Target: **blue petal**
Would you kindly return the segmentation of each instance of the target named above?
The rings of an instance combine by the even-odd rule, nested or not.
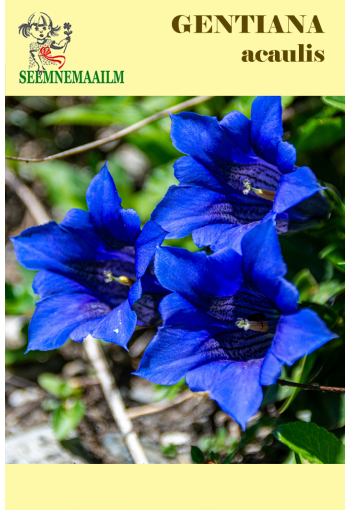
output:
[[[135,244],[135,266],[136,276],[139,278],[145,273],[150,263],[154,256],[157,247],[161,245],[167,233],[160,225],[154,221],[148,221],[143,228],[142,231]]]
[[[263,392],[259,382],[259,377],[262,360],[245,362],[217,362],[204,365],[189,372],[186,376],[186,381],[189,387],[193,391],[210,391],[210,395],[219,405],[222,409],[236,420],[244,430],[247,423],[250,418],[255,415],[259,408],[263,398]]]
[[[49,223],[27,229],[18,236],[10,239],[14,246],[16,257],[19,263],[28,269],[34,270],[43,269],[62,271],[66,270],[71,260],[79,259],[83,261],[95,259],[95,250],[79,236],[74,236],[72,232],[60,227],[54,222]]]
[[[165,231],[169,232],[165,238],[179,238],[184,237],[191,233],[195,229],[207,224],[220,222],[225,223],[229,223],[232,217],[227,214],[227,220],[225,221],[225,211],[232,209],[228,200],[225,196],[207,189],[195,186],[183,186],[179,185],[170,187],[162,201],[157,206],[151,215],[151,219],[160,225]],[[222,214],[219,213],[222,209]]]
[[[140,221],[136,212],[131,210],[124,211],[121,206],[121,200],[119,196],[113,180],[105,164],[97,175],[92,180],[87,191],[86,198],[90,214],[99,233],[105,244],[111,249],[118,249],[124,246],[134,244],[140,232]]]
[[[91,217],[90,213],[86,211],[78,209],[69,210],[60,224],[60,226],[70,231],[73,235],[77,235],[84,239],[88,244],[97,249],[102,246],[102,241],[94,224]]]
[[[78,292],[81,293],[90,293],[87,289],[81,285],[67,277],[44,270],[40,270],[35,276],[33,282],[33,291],[40,296],[40,298],[46,297],[50,295],[57,294],[69,294]]]
[[[279,361],[273,353],[271,347],[266,355],[262,364],[260,375],[260,384],[264,386],[271,385],[275,383],[281,374],[282,363]]]
[[[281,213],[314,195],[322,189],[327,189],[320,187],[314,174],[308,167],[300,167],[293,172],[282,176],[280,182],[274,201],[273,207],[273,211],[277,213]]]
[[[253,101],[251,111],[251,120],[252,124],[251,131],[251,140],[254,152],[263,159],[277,166],[278,147],[283,135],[282,112],[281,96],[269,97],[260,96]]]
[[[185,375],[187,371],[203,363],[209,362],[210,358],[205,347],[205,343],[211,337],[206,328],[215,328],[213,320],[206,314],[197,310],[185,299],[177,294],[172,294],[165,297],[160,304],[160,309],[163,320],[163,327],[159,328],[158,332],[146,350],[136,374],[153,382],[161,384],[173,384],[177,382]]]
[[[123,226],[123,238],[129,245],[134,245],[137,239],[141,232],[141,222],[138,214],[135,210],[131,209],[121,209],[120,215]]]
[[[141,281],[139,278],[131,287],[128,294],[128,300],[131,308],[133,305],[137,300],[141,298],[142,292],[142,286]]]
[[[97,326],[103,319],[104,318],[98,318],[96,319],[92,319],[85,322],[81,324],[71,332],[70,337],[73,341],[81,342],[90,334],[95,330]]]
[[[287,211],[288,215],[291,216],[291,219],[293,222],[295,214],[308,217],[308,221],[313,220],[319,221],[326,218],[330,212],[332,207],[330,203],[322,191],[319,191],[313,195],[299,204],[295,206]],[[320,187],[319,187],[319,190],[325,189]]]
[[[287,142],[280,142],[278,146],[277,155],[277,165],[283,174],[286,174],[294,171],[294,167],[296,160],[296,151],[295,147],[291,144]]]
[[[177,238],[184,237],[199,228],[209,225],[227,225],[236,226],[242,223],[249,223],[262,220],[271,209],[272,203],[253,194],[245,195],[233,190],[230,199],[223,195],[198,186],[184,186],[180,185],[170,187],[166,195],[152,214],[151,219],[156,222],[169,233],[166,238]],[[201,237],[199,241],[203,247],[211,242],[213,230],[211,230],[207,241]],[[222,230],[227,230],[225,226]]]
[[[252,159],[238,149],[221,127],[218,121],[215,117],[204,116],[189,112],[183,112],[176,115],[170,114],[172,125],[170,134],[174,145],[180,152],[192,156],[209,169],[216,170],[219,166],[234,162],[237,163],[250,163]]]
[[[131,337],[135,329],[137,318],[136,313],[131,308],[128,300],[126,300],[105,317],[91,333],[93,337],[101,339],[107,342],[111,342],[121,346],[127,349],[127,344]]]
[[[195,230],[194,230],[192,235],[193,241],[199,249],[200,248],[210,246],[213,251],[215,251],[219,249],[227,246],[227,242],[235,241],[236,237],[236,231],[240,229],[239,225],[221,224],[214,224],[210,225],[206,225]],[[240,245],[240,240],[238,244]]]
[[[287,271],[287,267],[283,260],[273,218],[263,222],[247,233],[242,240],[243,266],[244,282],[247,286],[264,295],[276,304],[280,311],[284,313],[292,313],[297,310],[299,294],[297,288],[292,284],[283,278]]]
[[[163,326],[176,329],[187,330],[193,330],[197,331],[202,329],[212,333],[227,326],[220,326],[215,318],[213,318],[208,314],[199,310],[186,299],[177,293],[172,293],[163,298],[159,307],[163,321]],[[184,339],[186,339],[186,332],[184,335]]]
[[[250,139],[251,125],[251,121],[242,113],[238,111],[233,111],[228,114],[220,121],[220,125],[224,130],[230,138],[235,145],[243,152],[247,154],[251,151],[251,143]]]
[[[253,222],[248,224],[235,226],[229,225],[211,225],[203,227],[194,231],[192,236],[195,244],[200,248],[206,246],[210,246],[211,250],[215,252],[228,249],[229,248],[242,255],[241,242],[246,233],[259,224],[259,222]]]
[[[177,329],[168,329],[160,328],[158,332],[147,348],[136,373],[135,374],[152,382],[158,384],[172,385],[181,380],[189,370],[208,361],[205,349],[201,351],[201,346],[205,343],[208,338],[208,333],[203,331],[189,331]]]
[[[162,286],[167,289],[180,294],[193,302],[199,302],[209,293],[214,295],[220,292],[221,275],[214,270],[209,258],[205,252],[200,252],[192,253],[184,249],[178,248],[158,248],[155,258],[155,275]]]
[[[245,165],[233,163],[226,165],[219,165],[215,168],[208,169],[191,156],[187,156],[176,161],[174,165],[175,175],[182,186],[190,185],[204,188],[226,196],[230,200],[232,199],[234,203],[238,201],[243,207],[245,203],[254,204],[263,204],[268,205],[270,209],[273,205],[268,203],[260,197],[251,193],[249,197],[246,197],[243,192],[245,189],[244,183],[248,178],[252,187],[272,190],[276,192],[281,175],[281,173],[278,168],[254,157],[251,163]]]
[[[81,324],[93,318],[100,318],[109,313],[110,309],[108,306],[87,294],[73,293],[75,294],[62,294],[50,296],[41,300],[36,303],[36,308],[29,326],[29,341],[27,351],[38,349],[44,351],[59,348],[67,341],[72,331]]]
[[[186,156],[178,159],[174,164],[174,171],[175,176],[179,181],[181,185],[190,185],[202,187],[218,193],[225,194],[225,191],[229,193],[233,190],[227,187],[215,177],[211,171],[191,156]],[[218,174],[216,171],[215,174],[218,178]]]
[[[297,360],[306,355],[309,354],[331,340],[338,337],[326,327],[324,321],[320,319],[316,312],[310,309],[302,309],[296,313],[291,315],[282,315],[278,324],[273,342],[271,347],[271,351],[277,359],[284,364],[291,365]]]

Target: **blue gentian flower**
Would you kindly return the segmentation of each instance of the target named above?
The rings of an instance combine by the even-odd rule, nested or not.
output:
[[[170,134],[175,147],[187,156],[175,161],[174,170],[180,185],[170,187],[165,197],[156,208],[151,217],[167,232],[166,238],[180,238],[192,233],[195,244],[199,247],[210,246],[215,251],[229,244],[239,250],[242,236],[269,214],[276,217],[278,233],[290,232],[304,228],[326,217],[330,209],[330,204],[324,196],[313,172],[307,167],[296,167],[296,150],[290,143],[283,141],[282,108],[280,97],[258,97],[253,101],[250,120],[238,111],[231,112],[220,121],[216,118],[187,112],[171,115],[172,125]]]
[[[136,325],[157,325],[160,321],[158,302],[168,292],[161,287],[151,271],[146,272],[155,250],[152,244],[159,227],[151,222],[148,226],[148,234],[140,238],[140,220],[135,210],[121,208],[121,201],[106,163],[89,185],[86,196],[89,212],[77,209],[70,210],[59,225],[52,221],[46,224],[28,229],[12,240],[17,260],[27,269],[40,270],[34,278],[33,289],[40,297],[30,323],[28,350],[48,350],[60,347],[70,338],[80,342],[89,334],[101,339],[126,347]]]
[[[262,386],[274,384],[281,373],[281,365],[290,365],[337,336],[330,331],[314,311],[310,309],[298,309],[298,289],[285,279],[286,271],[273,219],[264,221],[245,235],[242,241],[242,256],[233,250],[222,250],[209,256],[204,251],[193,253],[177,248],[158,248],[155,260],[155,273],[160,283],[173,292],[162,299],[160,306],[163,324],[146,350],[136,374],[158,384],[173,385],[185,376],[187,384],[192,391],[209,391],[213,399],[244,428],[247,422],[259,409],[263,396]]]

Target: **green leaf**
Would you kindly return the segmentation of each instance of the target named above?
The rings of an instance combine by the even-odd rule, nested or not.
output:
[[[77,390],[76,388],[72,388],[63,378],[53,374],[48,373],[44,373],[38,376],[38,381],[39,385],[46,391],[52,395],[59,398],[66,399],[76,394]]]
[[[321,282],[317,291],[311,298],[310,301],[317,304],[322,305],[326,304],[329,299],[345,291],[345,282],[340,282],[337,280],[332,280],[327,282]]]
[[[346,272],[345,271],[344,262],[344,255],[345,257],[344,249],[344,245],[339,247],[336,242],[333,244],[328,246],[323,250],[319,254],[319,258],[325,259],[331,263],[336,269],[342,273]],[[344,264],[343,265],[338,264]]]
[[[146,223],[155,207],[162,199],[166,193],[169,187],[178,183],[177,179],[174,176],[174,172],[172,162],[171,162],[166,165],[156,168],[154,168],[152,172],[146,179],[142,190],[136,193],[132,198],[131,206],[140,212],[141,219],[142,223]]]
[[[44,411],[55,411],[60,405],[59,401],[57,399],[51,398],[47,398],[42,402],[41,407]]]
[[[165,457],[172,458],[176,457],[177,451],[177,446],[170,443],[170,444],[165,446],[161,446],[161,449],[162,453]]]
[[[294,285],[298,288],[299,292],[299,298],[300,302],[306,301],[310,299],[312,295],[316,293],[318,289],[318,283],[308,268],[305,268],[297,273],[294,277],[293,280]]]
[[[311,463],[322,464],[341,464],[345,462],[345,448],[342,442],[333,434],[311,422],[295,422],[282,425],[273,433],[277,439],[286,445],[297,454],[301,456]]]
[[[294,369],[292,374],[291,381],[296,383],[305,382],[306,377],[311,370],[313,366],[314,361],[314,357],[308,356],[310,357],[304,356],[299,363]],[[293,388],[293,391],[289,397],[285,401],[282,405],[278,412],[281,414],[288,408],[299,392],[301,388]]]
[[[339,109],[343,111],[345,111],[345,96],[324,96],[323,95],[322,100],[324,103]]]
[[[179,392],[186,388],[185,379],[186,378],[183,378],[177,383],[173,385],[168,386],[164,385],[159,385],[155,384],[154,386],[155,390],[155,401],[159,401],[165,399],[172,401]]]
[[[68,434],[76,428],[84,416],[85,414],[85,407],[84,403],[79,400],[74,399],[70,399],[64,406],[61,404],[53,414],[53,419],[52,421],[54,432],[58,440],[61,440],[67,437]]]
[[[337,322],[339,318],[339,314],[337,312],[334,307],[326,305],[320,305],[316,303],[310,302],[304,302],[302,307],[310,308],[316,312],[326,323],[328,328],[331,329],[334,327]]]
[[[344,117],[333,117],[329,118],[310,118],[299,130],[299,136],[295,143],[296,151],[302,151],[323,150],[344,139],[345,135],[345,124]]]
[[[196,446],[191,446],[191,455],[192,461],[196,464],[203,464],[205,461],[205,457],[202,451]]]
[[[227,456],[224,462],[224,464],[231,464],[232,461],[235,454],[235,451],[234,451],[229,455]]]

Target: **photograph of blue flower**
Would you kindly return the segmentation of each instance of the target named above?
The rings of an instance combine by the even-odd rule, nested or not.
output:
[[[119,97],[6,97],[6,463],[66,463],[325,464],[344,463],[345,425],[344,323],[345,319],[345,215],[344,194],[345,160],[345,98],[339,96]]]

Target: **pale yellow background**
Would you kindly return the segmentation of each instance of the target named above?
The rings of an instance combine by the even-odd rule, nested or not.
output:
[[[344,1],[295,0],[291,2],[246,0],[239,2],[217,0],[175,1],[155,0],[151,2],[136,0],[121,2],[115,0],[91,1],[61,0],[57,2],[44,1],[6,0],[6,95],[297,95],[343,95],[345,84],[345,46]],[[7,510],[60,510],[95,509],[115,507],[126,509],[203,509],[226,508],[288,510],[310,508],[339,510],[344,508],[344,466],[253,465],[209,466],[129,466],[120,465],[100,466],[19,466],[7,465],[6,470],[6,484]],[[73,32],[72,39],[65,54],[67,58],[65,70],[125,70],[125,85],[19,85],[18,80],[19,71],[28,67],[29,45],[33,39],[18,35],[18,26],[26,21],[34,10],[47,12],[56,24],[71,23]],[[241,34],[235,28],[232,34],[176,34],[171,27],[173,17],[180,14],[220,14],[224,15],[265,14],[268,21],[275,13],[283,19],[285,14],[306,15],[309,22],[314,14],[318,15],[325,34]],[[321,63],[242,63],[241,54],[244,49],[296,49],[301,44],[311,43],[314,49],[324,49],[325,61]]]
[[[344,466],[336,465],[229,465],[177,465],[166,465],[140,466],[131,465],[89,466],[77,465],[55,466],[20,466],[6,465],[6,510],[95,510],[110,509],[135,510],[214,510],[218,509],[263,510],[304,510],[308,509],[327,510],[345,510],[344,480]]]
[[[325,3],[318,0],[269,1],[246,0],[238,2],[223,0],[180,0],[176,1],[156,0],[149,1],[141,0],[118,1],[114,0],[93,1],[61,0],[57,2],[46,1],[6,0],[6,95],[17,95],[218,95],[344,95],[344,76],[345,46],[344,0],[334,0]],[[55,24],[71,23],[73,32],[72,39],[65,54],[68,59],[63,70],[125,70],[125,85],[80,84],[50,85],[33,84],[19,85],[19,70],[28,68],[29,45],[33,38],[26,39],[18,33],[18,26],[26,22],[30,14],[36,10],[47,12]],[[277,14],[283,21],[285,14],[306,15],[306,26],[314,14],[318,16],[325,34],[301,34],[297,32],[289,34],[241,34],[235,25],[232,34],[225,32],[218,34],[175,33],[171,25],[173,17],[180,14],[266,15],[266,24],[272,21],[272,15]],[[241,59],[242,50],[298,49],[297,44],[310,44],[314,49],[324,49],[326,61],[307,63],[244,63]],[[59,54],[60,50],[53,50],[52,54]],[[64,37],[63,30],[57,41]]]

